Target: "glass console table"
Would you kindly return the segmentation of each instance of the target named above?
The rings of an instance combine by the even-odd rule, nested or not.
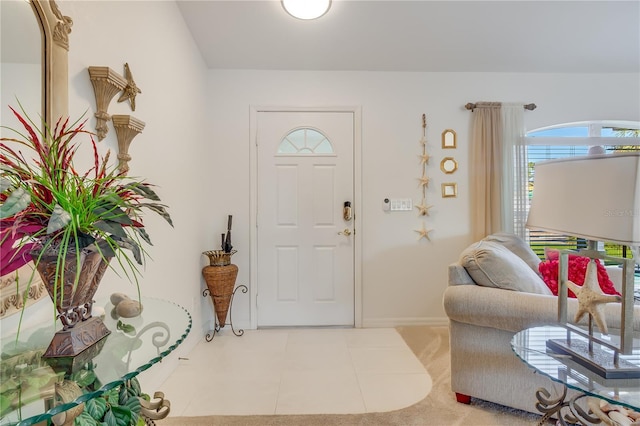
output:
[[[537,402],[536,406],[544,415],[540,424],[548,418],[554,415],[562,417],[561,410],[566,408],[570,409],[567,419],[572,422],[581,422],[585,424],[600,423],[601,419],[597,413],[582,409],[576,402],[580,399],[586,397],[589,402],[589,408],[593,408],[594,400],[599,406],[599,400],[605,400],[616,406],[622,406],[634,411],[640,412],[640,379],[606,379],[588,370],[565,356],[550,352],[546,346],[546,340],[551,339],[561,339],[566,337],[567,329],[560,327],[545,326],[526,329],[516,333],[511,342],[514,353],[524,362],[538,372],[563,385],[563,395],[557,398],[551,397],[551,393],[545,389],[539,389],[536,393]],[[640,365],[640,342],[634,338],[633,353],[629,355],[620,355],[620,358],[636,365]],[[567,387],[579,392],[567,401]],[[572,339],[587,340],[573,333]]]
[[[134,318],[112,318],[111,313],[113,306],[109,301],[99,301],[93,306],[103,306],[106,312],[104,322],[111,333],[102,341],[73,358],[55,359],[40,358],[51,341],[54,330],[54,321],[27,329],[21,329],[17,344],[14,334],[0,341],[0,425],[26,425],[45,424],[57,414],[74,408],[87,401],[98,397],[130,380],[160,361],[182,343],[190,331],[192,323],[191,315],[180,306],[168,301],[143,297],[141,301],[143,306],[143,314]],[[59,386],[70,381],[81,386],[82,394],[71,398],[60,398]],[[89,376],[92,386],[84,386]]]

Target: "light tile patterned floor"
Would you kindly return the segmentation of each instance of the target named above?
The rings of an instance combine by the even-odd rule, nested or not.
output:
[[[213,415],[355,413],[389,411],[405,407],[423,399],[431,389],[431,378],[394,328],[377,329],[284,329],[246,330],[241,338],[225,332],[216,335],[212,342],[201,341],[161,387],[171,404],[171,416],[196,416]]]

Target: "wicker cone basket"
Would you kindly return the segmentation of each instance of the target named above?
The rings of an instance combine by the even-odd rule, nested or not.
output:
[[[209,292],[213,302],[216,315],[220,327],[224,327],[233,293],[238,272],[238,266],[231,264],[223,266],[207,266],[203,268],[202,273],[209,289]]]

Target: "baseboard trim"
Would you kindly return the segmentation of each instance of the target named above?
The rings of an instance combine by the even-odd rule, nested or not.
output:
[[[402,326],[448,326],[449,322],[448,318],[430,317],[423,317],[407,318],[403,317],[401,318],[375,318],[363,319],[362,326],[361,328],[390,328]],[[234,328],[236,331],[241,330],[255,330],[248,321],[239,321],[238,324],[234,324]],[[220,331],[224,333],[228,332],[230,335],[231,331],[229,324]],[[213,325],[213,322],[210,322],[210,326],[204,326],[204,334],[211,331],[209,327]],[[271,327],[263,327],[267,329]]]
[[[380,328],[406,326],[448,326],[449,322],[448,318],[432,317],[419,317],[409,318],[404,317],[400,318],[367,318],[363,319],[363,328]]]

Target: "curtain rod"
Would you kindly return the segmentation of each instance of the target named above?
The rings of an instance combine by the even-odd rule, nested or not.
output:
[[[533,110],[537,108],[537,107],[534,103],[531,103],[523,105],[524,109],[532,111]],[[468,103],[464,106],[467,110],[471,110],[473,112],[476,107],[476,104],[474,103]]]

